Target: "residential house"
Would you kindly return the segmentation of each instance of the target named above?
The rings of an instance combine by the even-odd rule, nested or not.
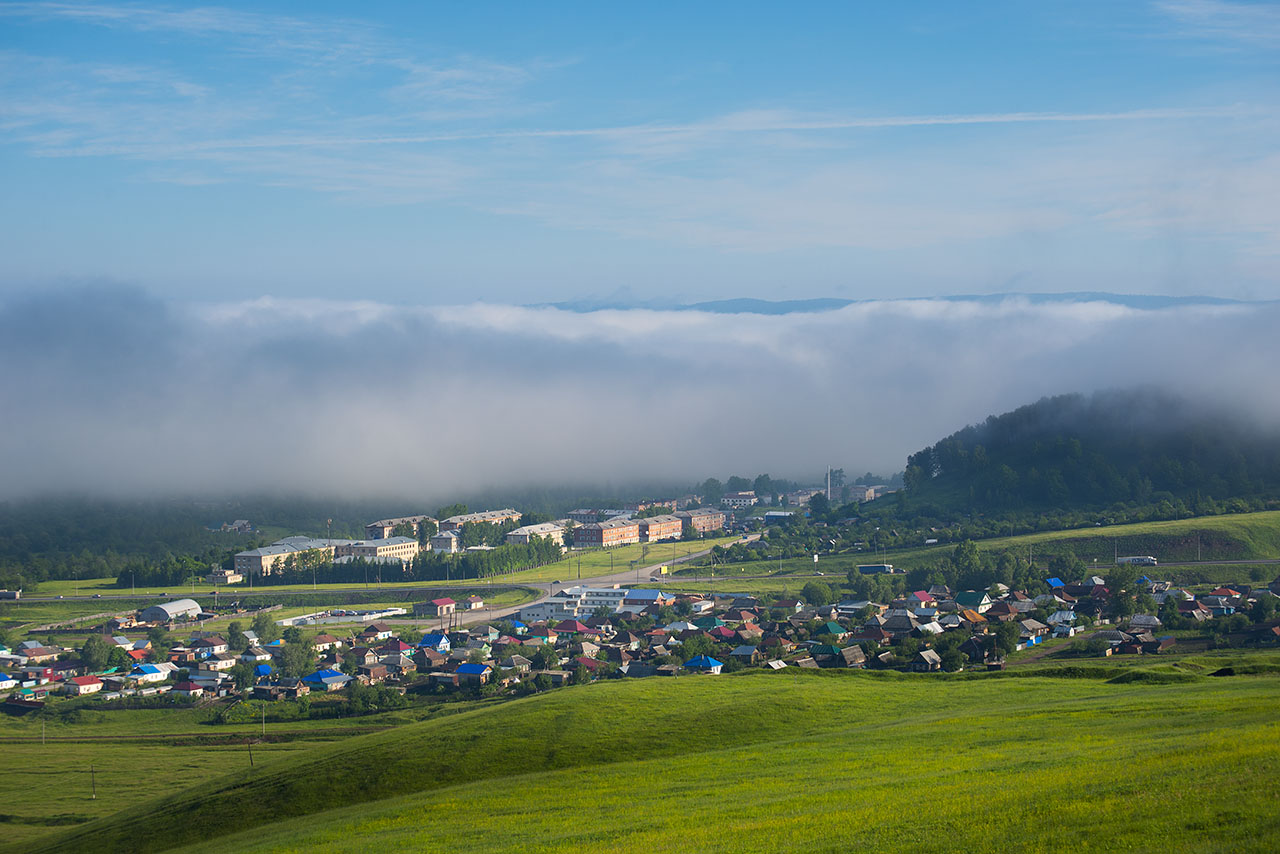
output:
[[[448,635],[443,633],[425,633],[417,646],[420,648],[430,649],[442,654],[446,654],[450,652],[452,645]]]
[[[104,683],[98,677],[90,675],[68,677],[64,683],[64,692],[74,696],[81,696],[101,691]]]
[[[330,669],[322,669],[301,678],[311,689],[324,692],[335,692],[340,690],[353,680],[352,676]]]
[[[930,672],[942,670],[942,663],[940,655],[935,651],[931,649],[919,651],[910,664],[910,670],[917,672]]]
[[[466,663],[458,666],[455,673],[459,681],[464,681],[470,683],[483,684],[489,681],[493,669],[489,665],[480,663]]]
[[[316,651],[321,652],[327,651],[331,649],[340,649],[344,643],[341,640],[331,635],[325,634],[319,634],[313,640],[313,646]]]
[[[982,591],[963,591],[955,595],[955,601],[960,610],[971,609],[983,615],[993,604],[988,594]]]
[[[719,675],[723,667],[723,663],[714,658],[704,655],[698,655],[685,662],[684,667],[690,670],[715,675]]]

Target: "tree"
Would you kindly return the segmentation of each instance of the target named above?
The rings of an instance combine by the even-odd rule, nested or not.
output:
[[[952,647],[940,653],[942,669],[947,672],[956,672],[963,668],[964,657],[957,647]]]
[[[101,671],[107,669],[111,651],[115,646],[107,641],[102,635],[91,634],[86,639],[79,655],[90,671]]]
[[[300,643],[296,644],[287,644],[279,651],[277,660],[281,671],[284,675],[297,678],[304,676],[314,671],[316,664],[314,647],[308,643]]]
[[[282,636],[284,641],[289,644],[299,644],[303,642],[303,632],[301,628],[297,626],[291,626],[284,629]]]
[[[825,519],[830,512],[830,503],[825,494],[820,492],[812,495],[809,502],[810,515],[815,521]]]
[[[430,538],[438,533],[438,523],[429,519],[420,520],[418,527],[417,538],[420,544],[425,545],[429,544]]]
[[[704,634],[698,634],[682,642],[680,646],[680,654],[686,661],[700,655],[714,655],[718,650],[717,644],[708,636]]]
[[[468,505],[461,503],[456,503],[439,508],[436,512],[436,518],[443,520],[453,516],[467,514],[469,511]]]
[[[534,669],[543,670],[554,670],[559,668],[559,656],[552,644],[544,643],[534,652],[531,658],[531,662]]]
[[[1108,614],[1114,618],[1122,618],[1130,616],[1134,613],[1138,579],[1138,570],[1133,564],[1121,564],[1110,568],[1105,577],[1109,594]]]
[[[760,474],[755,478],[752,488],[756,495],[762,497],[772,494],[774,490],[772,479],[769,474]]]
[[[1014,622],[1000,622],[996,628],[996,645],[1003,652],[1007,654],[1015,651],[1020,635],[1019,626]]]
[[[233,681],[237,690],[243,692],[247,690],[256,682],[257,678],[256,670],[255,666],[247,662],[240,662],[229,670],[228,674]]]
[[[227,638],[229,646],[232,651],[240,652],[248,647],[248,639],[244,636],[242,624],[238,621],[232,621],[228,627]]]
[[[809,581],[803,587],[801,593],[802,599],[808,604],[814,606],[826,605],[831,603],[834,597],[831,588],[827,585],[821,582],[815,581]]]
[[[276,625],[269,614],[265,612],[261,612],[256,615],[252,622],[252,629],[257,636],[259,644],[267,644],[281,637],[280,627]]]

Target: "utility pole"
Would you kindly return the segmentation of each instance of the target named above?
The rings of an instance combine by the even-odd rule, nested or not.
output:
[[[96,776],[93,764],[91,763],[90,767],[91,777],[91,799],[96,800]]]

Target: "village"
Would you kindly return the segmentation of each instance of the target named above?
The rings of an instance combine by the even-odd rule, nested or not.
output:
[[[189,598],[161,604],[104,623],[77,649],[28,640],[0,652],[0,687],[10,708],[36,708],[61,698],[94,695],[102,702],[166,695],[198,701],[253,699],[276,701],[339,692],[351,685],[384,685],[402,693],[520,693],[605,679],[728,673],[746,668],[867,668],[929,673],[1005,668],[1008,656],[1055,639],[1077,639],[1061,652],[1101,657],[1168,653],[1175,644],[1157,614],[1135,614],[1116,624],[1104,616],[1110,592],[1098,576],[1071,583],[1048,579],[1053,592],[1034,597],[999,585],[983,591],[954,591],[939,585],[884,604],[870,601],[806,602],[796,598],[763,599],[753,596],[686,594],[620,586],[569,586],[507,618],[485,621],[481,596],[460,601],[441,597],[413,605],[413,617],[435,625],[411,630],[390,624],[408,616],[406,610],[325,612],[332,625],[309,620],[272,620],[269,610],[252,615],[252,629],[236,621],[226,633],[207,632],[194,628],[211,615]],[[1221,587],[1199,597],[1165,583],[1143,579],[1147,591],[1164,613],[1195,624],[1227,618],[1278,597],[1280,582],[1250,590]],[[1249,629],[1262,643],[1280,640],[1280,627],[1269,621]],[[893,571],[886,565],[867,565],[863,572]]]

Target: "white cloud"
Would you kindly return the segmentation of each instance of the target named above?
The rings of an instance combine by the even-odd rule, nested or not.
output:
[[[1033,302],[874,301],[827,313],[766,316],[641,310],[578,314],[547,308],[489,305],[408,308],[378,303],[264,299],[232,304],[170,305],[133,292],[80,291],[12,300],[0,310],[0,392],[9,416],[0,440],[5,492],[81,489],[119,493],[303,488],[333,494],[425,494],[442,497],[479,485],[665,478],[695,480],[732,470],[808,476],[830,463],[854,470],[897,468],[905,455],[972,421],[1053,393],[1152,383],[1280,417],[1273,401],[1260,395],[1280,354],[1273,330],[1280,316],[1277,305],[1200,306],[1145,311],[1107,302]]]
[[[1181,35],[1264,48],[1273,48],[1280,45],[1280,9],[1270,3],[1221,2],[1217,0],[1164,0],[1155,4],[1157,8],[1174,19],[1181,26]]]

